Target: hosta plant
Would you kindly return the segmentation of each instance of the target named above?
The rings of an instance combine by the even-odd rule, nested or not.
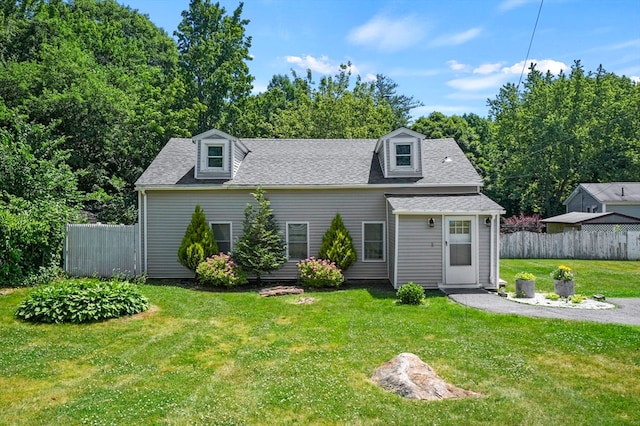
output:
[[[102,281],[95,279],[83,279],[81,280],[70,280],[37,288],[20,304],[16,312],[16,317],[26,321],[46,323],[82,323],[99,321],[142,312],[148,309],[149,303],[146,297],[142,295],[137,286],[133,284],[116,280],[108,281]]]
[[[208,258],[198,266],[196,272],[200,283],[207,285],[227,287],[233,287],[244,284],[248,282],[246,274],[226,253],[221,253]]]

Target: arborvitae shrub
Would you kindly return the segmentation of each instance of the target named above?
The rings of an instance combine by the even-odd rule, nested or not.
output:
[[[318,258],[332,261],[344,272],[353,264],[357,261],[357,255],[353,241],[348,230],[347,230],[339,213],[337,213],[331,223],[330,227],[324,235],[319,253]]]
[[[218,248],[211,228],[207,222],[204,212],[199,205],[196,205],[194,213],[192,215],[191,221],[187,228],[180,247],[178,251],[178,259],[182,265],[195,272],[199,264],[209,257],[218,253]]]

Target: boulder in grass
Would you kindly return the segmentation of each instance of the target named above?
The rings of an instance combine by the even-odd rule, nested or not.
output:
[[[409,353],[401,353],[376,369],[373,374],[372,381],[383,388],[396,393],[404,398],[423,400],[438,400],[450,398],[458,398],[481,397],[481,394],[456,387],[444,381],[429,365],[425,363],[416,355]]]

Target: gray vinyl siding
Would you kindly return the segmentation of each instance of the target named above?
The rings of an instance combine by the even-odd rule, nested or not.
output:
[[[478,245],[477,243],[479,266],[479,283],[484,286],[488,286],[490,283],[491,267],[491,227],[485,225],[485,220],[488,216],[480,216],[477,223],[478,231]]]
[[[235,175],[242,161],[246,156],[246,154],[243,149],[242,149],[234,142],[232,142],[232,155],[233,159],[232,170],[232,176],[236,176]]]
[[[606,212],[616,212],[627,215],[640,218],[640,205],[636,204],[637,205],[612,204],[606,204]]]
[[[443,281],[442,272],[443,264],[442,257],[443,253],[442,228],[442,217],[436,217],[434,228],[428,227],[428,216],[422,215],[400,215],[395,218],[399,221],[398,232],[398,258],[396,259],[398,272],[396,286],[397,287],[409,281],[415,282],[426,288],[438,288],[438,284]]]
[[[386,221],[384,189],[288,190],[267,190],[266,195],[269,200],[284,236],[285,222],[309,222],[309,255],[317,255],[322,238],[335,214],[339,212],[354,241],[359,259],[346,273],[347,279],[388,279],[387,262],[362,262],[362,221]],[[209,222],[232,222],[234,242],[241,237],[245,205],[253,200],[250,190],[233,190],[146,191],[148,212],[147,216],[148,276],[155,278],[188,278],[194,275],[177,261],[177,251],[196,204],[202,207]],[[297,275],[296,261],[288,262],[279,270],[264,278],[283,279],[295,279]]]
[[[566,212],[587,212],[587,208],[592,208],[593,206],[597,206],[597,212],[603,212],[602,206],[598,200],[597,200],[588,193],[583,190],[573,198],[566,206]],[[594,212],[591,209],[590,212]]]

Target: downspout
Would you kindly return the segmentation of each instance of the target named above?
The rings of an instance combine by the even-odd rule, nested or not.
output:
[[[143,189],[142,191],[144,210],[143,217],[144,215],[144,269],[144,273],[147,274],[148,272],[148,252],[147,254],[148,246],[148,239],[147,232],[148,228],[147,219],[147,198],[146,193]]]
[[[495,276],[496,278],[496,270],[495,265],[496,261],[495,254],[496,250],[495,243],[495,215],[491,215],[491,236],[490,241],[491,239],[491,248],[490,252],[491,256],[490,263],[490,284],[497,288],[496,281]]]
[[[138,255],[136,258],[136,265],[135,276],[142,275],[142,234],[141,230],[142,224],[142,199],[141,192],[142,191],[138,190],[138,218],[137,235]]]
[[[395,213],[395,233],[394,240],[395,238],[394,255],[394,278],[393,287],[397,289],[397,284],[398,276],[397,278],[398,270],[398,265],[399,261],[398,257],[399,249],[398,251],[399,229],[399,215]]]

